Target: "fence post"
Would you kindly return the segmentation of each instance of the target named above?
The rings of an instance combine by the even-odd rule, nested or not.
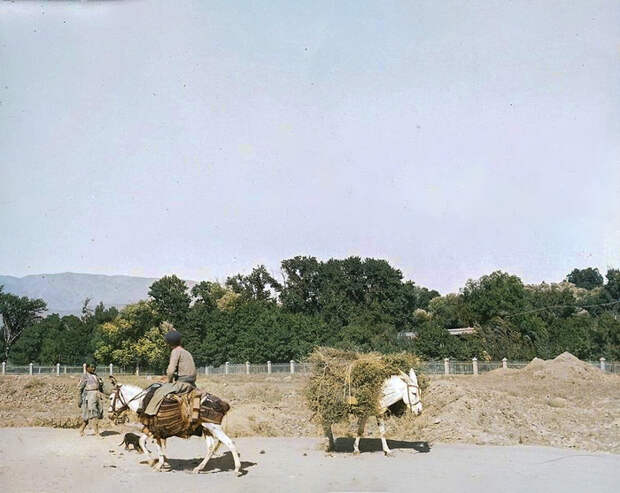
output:
[[[6,362],[2,362],[2,375],[5,375],[6,373]]]
[[[229,363],[227,360],[225,363],[225,374],[228,375],[229,373]]]
[[[445,375],[449,375],[449,358],[444,358],[444,373]]]
[[[140,374],[139,362],[138,364],[137,362],[136,367],[136,376],[139,376]]]
[[[67,368],[68,367],[64,366],[64,373],[66,376],[67,372]]]
[[[249,375],[250,373],[250,362],[248,361],[247,360],[245,364],[246,366],[246,374]]]
[[[29,375],[32,375],[33,373],[33,363],[30,363],[29,366]]]
[[[272,373],[271,365],[271,361],[267,361],[267,373],[270,374]]]
[[[205,365],[204,370],[204,374],[207,375],[209,374],[209,366],[207,365]]]
[[[600,367],[601,371],[605,372],[606,370],[606,359],[603,357],[601,357],[600,360]]]
[[[296,361],[292,360],[290,362],[290,373],[293,374],[295,373],[295,362]]]
[[[474,375],[478,375],[478,365],[477,358],[473,356],[472,361],[473,373]]]
[[[60,374],[60,365],[58,362],[56,365],[56,375],[59,376]]]
[[[109,375],[113,375],[113,365],[111,362],[109,365]]]
[[[503,369],[507,369],[507,358],[504,357],[502,360],[502,367]]]
[[[83,366],[83,372],[85,375],[86,371],[86,363],[83,363],[82,368]]]

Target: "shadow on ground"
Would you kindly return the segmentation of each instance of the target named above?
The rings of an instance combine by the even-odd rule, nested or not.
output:
[[[108,430],[101,432],[101,436],[104,437],[118,435],[120,435],[120,433],[116,431]]]
[[[415,442],[395,440],[388,440],[387,441],[388,446],[391,450],[404,449],[413,449],[420,453],[426,453],[430,452],[431,448],[428,442]],[[380,439],[370,438],[361,438],[359,446],[360,452],[377,452],[382,451],[382,447]],[[352,438],[341,437],[335,440],[335,452],[353,453],[353,449],[354,439]]]
[[[207,464],[207,466],[200,472],[205,473],[215,471],[221,472],[232,471],[234,470],[234,460],[230,452],[226,452],[224,455],[217,457],[212,457]],[[177,459],[167,458],[167,461],[173,471],[183,471],[190,472],[202,462],[203,458],[187,459]],[[256,465],[256,463],[247,461],[241,461],[241,466],[240,475],[248,474],[246,469]]]

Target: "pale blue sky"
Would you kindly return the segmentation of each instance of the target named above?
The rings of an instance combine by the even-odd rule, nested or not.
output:
[[[123,2],[2,2],[0,13],[0,273],[14,275],[65,271],[154,276],[173,273],[193,280],[223,278],[264,263],[277,274],[280,260],[304,253],[324,259],[352,255],[386,258],[414,282],[446,292],[457,290],[465,281],[502,268],[529,282],[560,281],[572,268],[620,266],[620,3],[616,1],[524,1],[278,2],[136,1]]]

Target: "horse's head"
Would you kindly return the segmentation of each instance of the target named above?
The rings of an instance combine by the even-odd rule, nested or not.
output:
[[[137,407],[139,401],[137,400],[140,396],[142,389],[131,385],[125,385],[119,384],[113,376],[110,376],[114,389],[112,393],[109,397],[109,405],[108,412],[111,419],[119,424],[125,420],[124,413],[130,409],[135,411],[134,407]]]
[[[417,377],[413,368],[411,368],[408,374],[401,372],[400,378],[406,385],[406,391],[403,397],[404,402],[414,415],[419,415],[422,411],[421,392],[418,383]]]

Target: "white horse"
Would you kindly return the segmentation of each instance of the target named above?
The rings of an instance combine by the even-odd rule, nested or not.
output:
[[[399,375],[394,375],[384,381],[382,385],[380,401],[378,407],[381,411],[376,417],[377,422],[380,433],[382,448],[385,455],[391,455],[391,451],[388,446],[385,437],[385,425],[384,418],[390,406],[402,401],[415,416],[419,415],[422,411],[421,394],[416,375],[414,369],[410,369],[409,374],[403,372]],[[359,454],[359,443],[360,439],[363,435],[368,416],[364,416],[358,418],[358,425],[357,434],[354,443],[354,454]],[[328,440],[328,451],[334,450],[335,444],[332,429],[332,423],[323,423],[325,433]]]
[[[193,473],[199,473],[207,464],[212,455],[217,449],[222,442],[228,447],[232,454],[235,465],[235,473],[240,474],[241,463],[238,452],[233,442],[224,432],[221,425],[203,422],[201,424],[204,429],[204,436],[206,444],[206,454],[204,459],[198,466],[193,469]],[[109,412],[114,414],[128,408],[135,412],[140,406],[145,394],[144,389],[133,385],[124,384],[116,386],[115,392],[110,397],[110,403]],[[166,460],[166,439],[155,439],[155,444],[157,452],[157,464],[155,464],[156,460],[152,458],[146,446],[146,442],[149,437],[145,434],[141,432],[139,443],[151,466],[155,465],[156,470],[162,470]]]

